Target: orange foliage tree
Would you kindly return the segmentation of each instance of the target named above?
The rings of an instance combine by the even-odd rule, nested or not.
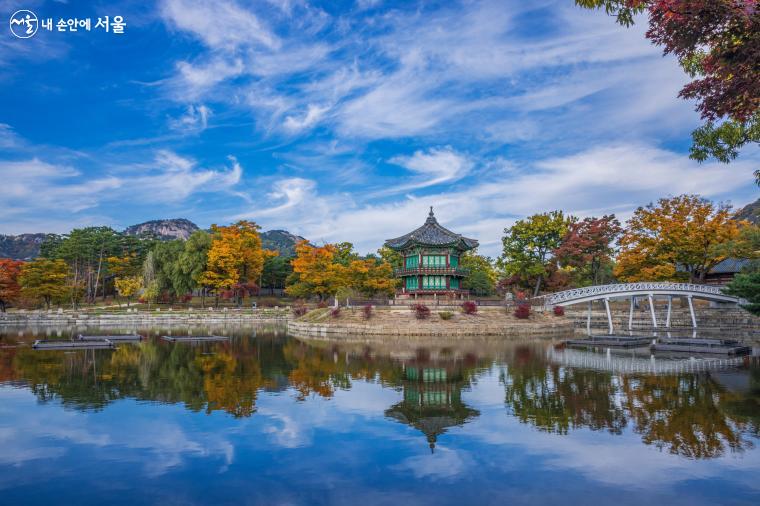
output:
[[[0,311],[6,312],[6,306],[18,298],[21,292],[21,288],[18,279],[23,262],[1,257],[0,262]]]
[[[252,291],[257,288],[257,282],[262,272],[265,258],[262,248],[262,242],[258,231],[260,227],[255,223],[247,221],[241,221],[229,226],[222,226],[212,225],[212,242],[209,250],[206,269],[199,279],[199,284],[210,287],[216,294],[217,300],[222,291],[234,291],[238,304],[242,304],[242,297],[245,291]]]
[[[736,240],[744,223],[732,219],[731,206],[713,203],[696,195],[682,195],[677,197],[659,199],[657,205],[651,204],[637,209],[629,221],[620,242],[621,248],[614,271],[616,277],[623,281],[662,281],[667,280],[697,282],[704,282],[705,276],[715,265],[726,258],[726,244]]]

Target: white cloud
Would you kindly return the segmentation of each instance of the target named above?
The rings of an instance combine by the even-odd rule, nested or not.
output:
[[[400,192],[458,180],[467,175],[473,167],[473,162],[466,156],[456,152],[451,146],[432,148],[425,152],[417,150],[412,156],[398,156],[391,158],[389,162],[403,167],[423,177],[420,181],[399,185],[393,190]]]
[[[329,107],[324,107],[314,104],[309,104],[306,112],[303,114],[301,118],[297,118],[294,116],[287,116],[285,119],[284,126],[288,131],[297,132],[309,128],[315,125],[329,109]]]
[[[208,126],[208,119],[212,116],[213,112],[210,108],[203,104],[196,105],[188,105],[186,111],[182,116],[170,120],[169,124],[172,129],[196,133],[205,130]]]

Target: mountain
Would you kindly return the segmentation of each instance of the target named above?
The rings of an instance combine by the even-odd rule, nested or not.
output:
[[[760,225],[760,199],[757,199],[756,201],[745,206],[737,211],[735,218],[739,220],[747,220],[756,225]]]
[[[183,218],[178,219],[169,219],[153,220],[127,227],[123,233],[127,235],[136,235],[151,234],[162,240],[186,239],[195,231],[200,228],[192,222]]]
[[[295,245],[299,242],[305,240],[303,237],[292,234],[284,230],[272,230],[261,233],[262,247],[269,250],[278,250],[281,256],[287,257],[291,256],[295,256]]]
[[[19,260],[29,260],[35,258],[39,253],[40,245],[48,235],[43,233],[28,233],[17,235],[0,235],[0,258],[9,258]]]

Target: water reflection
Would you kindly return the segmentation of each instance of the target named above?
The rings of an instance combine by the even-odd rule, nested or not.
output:
[[[480,378],[497,373],[504,392],[503,402],[509,416],[542,432],[562,436],[581,428],[618,436],[629,430],[643,443],[689,459],[708,459],[752,449],[760,428],[760,367],[750,359],[745,366],[722,371],[658,375],[613,373],[563,365],[550,360],[551,348],[548,343],[463,342],[448,345],[306,342],[269,330],[236,329],[230,341],[198,344],[170,343],[157,338],[164,330],[154,329],[150,339],[136,344],[121,344],[114,350],[36,351],[24,345],[29,336],[4,336],[0,350],[0,382],[31,390],[41,403],[60,402],[64,407],[86,411],[100,411],[114,401],[125,398],[182,405],[191,412],[222,412],[239,419],[255,415],[260,395],[285,392],[297,402],[305,402],[312,397],[331,399],[337,390],[350,390],[357,381],[401,392],[401,401],[387,405],[381,415],[416,429],[433,451],[440,437],[456,426],[466,433],[468,424],[479,418],[480,410],[466,400]]]

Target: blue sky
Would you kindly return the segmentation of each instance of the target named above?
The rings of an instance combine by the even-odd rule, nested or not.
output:
[[[0,1],[0,13],[5,20],[18,8],[32,9],[40,18],[123,16],[127,24],[124,35],[93,31],[63,32],[39,30],[32,39],[15,39],[3,20],[0,57],[0,233],[64,232],[76,227],[102,223],[120,228],[149,219],[187,217],[203,227],[251,218],[265,229],[284,228],[317,242],[349,240],[365,253],[421,224],[431,204],[443,225],[481,241],[481,252],[497,256],[503,228],[529,214],[558,208],[582,217],[613,212],[625,220],[636,207],[663,196],[692,192],[740,206],[758,198],[752,175],[760,156],[756,148],[747,149],[732,165],[688,160],[690,132],[700,123],[693,104],[675,97],[687,79],[672,57],[665,57],[644,38],[644,23],[625,30],[603,13],[581,10],[571,0],[533,1],[400,2],[370,1],[310,3],[294,0],[248,2],[180,0],[105,2]]]

